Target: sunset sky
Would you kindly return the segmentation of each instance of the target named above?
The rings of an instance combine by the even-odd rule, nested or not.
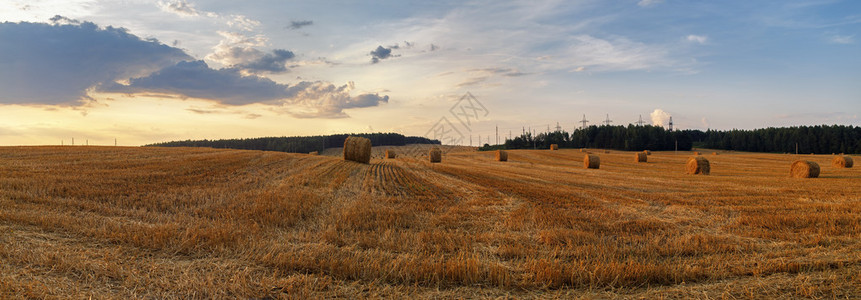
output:
[[[174,140],[307,135],[359,132],[395,132],[428,137],[443,124],[463,136],[461,144],[484,142],[499,128],[499,136],[518,135],[524,127],[543,132],[558,125],[570,132],[585,115],[592,125],[609,118],[614,126],[643,121],[664,125],[671,115],[677,129],[744,129],[800,125],[837,124],[861,126],[861,1],[745,1],[624,0],[620,1],[199,1],[0,0],[0,145],[29,145],[74,144],[135,145]]]

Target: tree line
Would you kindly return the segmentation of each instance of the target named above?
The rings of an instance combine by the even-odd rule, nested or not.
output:
[[[659,126],[638,126],[630,125],[626,127],[621,125],[611,126],[604,125],[600,126],[593,125],[585,128],[577,129],[570,133],[562,130],[534,135],[528,132],[512,139],[506,139],[505,144],[493,146],[486,144],[478,150],[505,149],[547,149],[552,144],[556,144],[561,148],[593,148],[612,149],[630,151],[655,150],[691,150],[693,141],[687,131],[669,131]]]
[[[327,148],[336,147],[343,147],[345,139],[349,136],[356,136],[369,138],[373,146],[399,146],[409,144],[440,144],[440,141],[417,136],[406,136],[396,133],[372,133],[368,134],[340,134],[320,136],[280,137],[270,137],[235,139],[203,140],[194,140],[174,141],[150,144],[144,146],[155,147],[203,147],[254,150],[275,151],[295,153],[308,153],[314,151],[321,151]]]
[[[743,130],[718,131],[712,130],[698,132],[695,140],[701,142],[703,148],[723,149],[741,151],[760,152],[791,153],[809,153],[823,154],[838,153],[861,153],[861,127],[840,125],[818,125],[816,126],[805,126]]]
[[[599,126],[594,125],[585,128],[577,129],[570,133],[561,130],[534,135],[527,132],[512,139],[508,139],[501,145],[484,145],[478,150],[511,149],[547,149],[552,144],[557,144],[561,148],[598,148],[631,151],[654,150],[675,150],[688,151],[694,147],[727,150],[756,152],[793,153],[807,153],[827,154],[832,153],[861,153],[861,127],[840,125],[826,125],[771,128],[748,130],[731,130],[727,131],[711,130],[691,130],[669,131],[659,126],[637,126],[633,125]]]

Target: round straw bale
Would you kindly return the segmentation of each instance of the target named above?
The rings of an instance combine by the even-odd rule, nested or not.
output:
[[[696,157],[691,157],[687,160],[686,167],[687,174],[695,174],[710,175],[710,168],[709,161],[705,158],[701,156],[694,156]]]
[[[385,155],[385,157],[389,159],[393,159],[396,158],[396,152],[394,150],[388,149],[390,150],[386,150]]]
[[[842,156],[842,155],[834,158],[832,162],[832,166],[836,168],[852,168],[854,164],[854,162],[852,158],[848,156]]]
[[[317,151],[313,151],[308,153],[310,154],[308,155],[319,155],[319,152]]]
[[[713,152],[712,155],[719,155],[719,153],[717,152]]]
[[[605,154],[609,154],[611,152],[609,150],[605,150],[604,152]]]
[[[558,144],[551,144],[550,146],[550,150],[558,150]]]
[[[508,156],[507,151],[503,150],[497,150],[496,153],[495,159],[498,161],[503,161],[503,162],[508,160]]]
[[[598,169],[600,166],[600,158],[596,155],[594,155],[588,154],[584,156],[584,167],[590,169]]]
[[[586,151],[586,149],[585,148],[581,148],[579,151],[582,153],[585,153]]]
[[[431,163],[440,163],[441,161],[441,155],[442,155],[441,151],[439,147],[433,146],[429,151],[429,159]]]
[[[651,155],[651,151],[649,150],[645,150],[642,152],[646,154],[644,155]]]
[[[349,136],[345,141],[343,151],[345,160],[353,161],[367,164],[370,162],[371,154],[371,141],[366,138]]]
[[[798,160],[793,162],[791,166],[791,176],[797,178],[814,178],[818,177],[820,173],[820,169],[819,165],[815,162],[802,160]]]
[[[695,152],[692,154],[697,155],[701,155],[701,153],[699,152]]]
[[[635,153],[636,157],[636,162],[647,162],[647,154],[642,152],[637,152],[639,153]]]

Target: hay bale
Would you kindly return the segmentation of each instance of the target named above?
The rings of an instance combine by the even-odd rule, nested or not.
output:
[[[609,150],[605,150],[604,152],[605,154],[609,154],[611,152]]]
[[[645,150],[642,152],[646,155],[651,155],[651,151],[649,150]]]
[[[508,160],[508,156],[507,151],[503,150],[497,150],[496,153],[495,159],[498,161],[503,161],[503,162]]]
[[[832,166],[836,168],[852,168],[854,164],[854,162],[852,158],[848,156],[842,156],[842,155],[834,158],[832,162]]]
[[[441,161],[441,155],[442,155],[441,151],[439,147],[433,146],[429,151],[429,161],[432,163],[440,163]]]
[[[308,153],[310,154],[308,155],[319,155],[319,152],[317,151],[313,151]]]
[[[690,157],[686,164],[686,168],[687,174],[695,174],[710,175],[710,166],[709,162],[706,158],[699,156],[694,157]]]
[[[371,158],[371,142],[368,138],[350,136],[345,140],[343,149],[344,159],[345,160],[353,161],[368,164]]]
[[[713,152],[712,155],[719,155],[719,153],[717,152]]]
[[[585,148],[581,148],[580,151],[581,153],[585,153],[586,151],[586,149]]]
[[[550,150],[558,150],[558,144],[551,144],[550,146]]]
[[[393,159],[396,158],[396,152],[393,150],[386,150],[385,153],[385,157],[389,159]]]
[[[598,169],[600,166],[600,158],[596,155],[594,155],[588,154],[584,156],[584,167],[588,169]]]
[[[634,154],[636,154],[636,162],[647,162],[647,154],[645,153],[639,152]]]
[[[819,165],[815,162],[802,160],[798,160],[793,162],[791,166],[791,177],[798,178],[814,178],[818,177],[820,173],[820,169]]]
[[[701,155],[701,153],[699,152],[693,152],[693,154],[699,156],[697,155]]]

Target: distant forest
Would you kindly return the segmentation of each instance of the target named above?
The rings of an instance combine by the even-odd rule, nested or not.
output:
[[[504,144],[492,146],[486,144],[479,150],[506,149],[548,149],[550,144],[558,144],[560,148],[599,148],[631,151],[652,150],[672,150],[676,149],[686,151],[694,147],[715,149],[758,152],[795,153],[797,148],[798,153],[815,153],[819,154],[838,153],[861,153],[861,127],[838,125],[823,125],[757,129],[753,130],[708,131],[692,130],[670,131],[658,126],[596,126],[592,125],[584,129],[578,129],[571,133],[560,131],[538,134],[534,136],[530,133],[506,140]]]
[[[308,153],[314,151],[321,151],[327,148],[336,147],[343,147],[345,139],[349,136],[358,136],[370,139],[373,146],[399,146],[409,144],[440,144],[440,141],[428,139],[423,137],[407,136],[395,133],[373,133],[369,134],[342,134],[322,136],[282,137],[271,137],[236,139],[206,140],[196,140],[174,141],[144,145],[150,147],[204,147],[255,150],[276,151],[296,153]]]

